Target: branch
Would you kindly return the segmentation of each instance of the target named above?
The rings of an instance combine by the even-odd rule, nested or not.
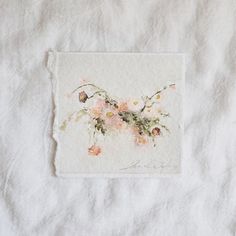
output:
[[[147,100],[146,100],[144,105],[142,109],[139,111],[142,112],[146,109],[147,105],[147,102],[151,100],[152,100],[152,98],[158,94],[159,94],[163,91],[172,86],[176,84],[174,83],[171,84],[167,86],[164,86],[163,88],[159,90],[149,97],[147,97]],[[153,106],[151,105],[155,104],[153,102],[149,107],[148,105],[149,108]]]
[[[107,96],[107,92],[103,90],[99,90],[101,91],[97,91],[87,98],[88,99],[92,98],[97,94],[101,93],[105,93]]]
[[[101,91],[106,91],[102,89],[93,84],[89,83],[87,84],[85,84],[80,86],[73,90],[71,94],[72,94],[78,90],[79,89],[83,87],[90,86],[91,86]]]

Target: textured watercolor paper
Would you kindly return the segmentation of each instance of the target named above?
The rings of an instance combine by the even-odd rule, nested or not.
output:
[[[109,177],[130,176],[156,176],[180,173],[181,167],[182,141],[182,102],[184,75],[184,56],[180,54],[154,54],[132,53],[77,53],[49,52],[48,66],[52,73],[55,109],[53,136],[57,143],[57,147],[55,160],[56,172],[58,176],[105,176]]]

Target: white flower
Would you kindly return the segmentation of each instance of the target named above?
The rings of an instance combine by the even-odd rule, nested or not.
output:
[[[134,112],[138,112],[139,111],[143,108],[144,104],[144,102],[142,100],[138,99],[129,99],[127,103],[128,107],[129,110]]]

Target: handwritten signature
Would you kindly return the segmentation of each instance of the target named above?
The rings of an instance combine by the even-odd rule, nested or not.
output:
[[[134,169],[143,168],[156,169],[160,169],[165,167],[168,166],[163,164],[157,165],[153,163],[144,164],[140,164],[141,162],[139,159],[138,161],[132,162],[129,166],[119,169],[121,170]]]

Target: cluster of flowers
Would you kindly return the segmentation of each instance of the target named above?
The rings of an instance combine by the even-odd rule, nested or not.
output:
[[[86,104],[89,100],[93,100],[92,105],[83,109],[83,114],[87,114],[90,118],[90,123],[93,128],[94,132],[93,131],[94,136],[99,133],[103,135],[106,135],[108,131],[120,131],[128,128],[134,136],[135,143],[138,145],[142,145],[147,144],[151,140],[155,146],[155,139],[162,134],[164,130],[169,131],[167,127],[161,123],[160,117],[169,117],[168,113],[163,112],[160,106],[161,93],[168,88],[175,88],[175,84],[171,84],[162,88],[163,89],[157,91],[151,96],[147,96],[141,99],[132,99],[117,101],[111,97],[106,91],[93,84],[88,83],[82,85],[75,89],[72,93],[78,93],[79,101]],[[97,145],[94,138],[94,142],[88,150],[89,155],[97,156],[102,152],[101,147]],[[90,93],[85,89],[87,88],[90,92],[93,91],[91,95],[87,95]],[[65,125],[65,120],[62,126],[63,128]]]

